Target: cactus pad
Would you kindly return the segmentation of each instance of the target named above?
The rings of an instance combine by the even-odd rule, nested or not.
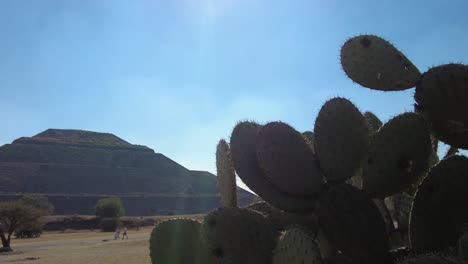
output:
[[[417,111],[421,113],[430,124],[434,135],[440,140],[454,147],[468,149],[468,86],[468,66],[460,64],[447,64],[441,66],[435,67],[423,74],[416,87],[415,100],[417,104],[415,106]]]
[[[369,143],[369,132],[367,122],[361,113],[349,100],[342,98],[333,98],[325,103],[322,107],[315,122],[314,130],[315,136],[315,149],[317,159],[327,181],[335,183],[342,182],[351,177],[355,174],[364,159]]]
[[[312,199],[288,195],[280,190],[274,184],[267,180],[263,172],[260,168],[257,161],[256,148],[259,136],[258,132],[261,127],[258,123],[245,121],[237,124],[233,130],[230,141],[231,155],[237,174],[248,187],[265,201],[271,204],[276,208],[293,212],[306,212],[314,209],[315,199]]]
[[[210,253],[214,256],[219,264],[241,263],[250,264],[267,264],[271,263],[271,253],[275,245],[275,233],[271,225],[263,215],[255,211],[241,208],[221,208],[211,212],[205,216],[203,224],[203,234],[207,242]]]
[[[288,227],[298,225],[303,227],[307,232],[313,236],[317,235],[318,225],[318,221],[317,217],[313,214],[298,214],[282,211],[273,207],[269,204],[263,201],[259,201],[248,205],[244,208],[257,211],[265,215],[268,220],[273,224],[275,231],[280,232],[286,230]]]
[[[357,260],[366,262],[369,261],[382,262],[389,248],[388,239],[384,222],[379,211],[371,199],[366,196],[364,192],[348,184],[341,184],[331,188],[330,190],[323,192],[318,201],[316,212],[319,218],[320,227],[330,244],[345,255]]]
[[[226,141],[222,139],[217,145],[216,156],[217,178],[217,186],[219,190],[223,203],[225,207],[237,207],[237,189],[235,171],[232,162],[229,146]]]
[[[419,71],[405,55],[398,50],[389,42],[377,36],[371,35],[360,35],[347,40],[341,49],[341,63],[344,70],[348,77],[354,81],[365,87],[378,90],[391,91],[403,90],[414,87],[421,74]]]
[[[468,198],[468,158],[456,155],[443,160],[433,167],[419,187],[413,202],[410,221],[410,238],[411,246],[417,250],[441,250],[455,245],[462,231],[464,223],[468,223],[467,196]]]
[[[363,113],[363,114],[367,121],[369,128],[371,134],[375,134],[380,128],[383,124],[379,118],[376,115],[369,111],[367,111]]]
[[[312,150],[308,145],[301,134],[289,125],[281,122],[271,122],[262,127],[259,132],[259,140],[257,146],[257,157],[259,165],[267,179],[285,193],[295,196],[315,196],[322,190],[323,184],[322,176],[316,164],[315,157]]]
[[[303,230],[299,228],[290,228],[285,231],[281,236],[278,242],[276,247],[273,252],[273,264],[301,264],[305,263],[312,264],[318,264],[322,263],[321,254],[319,249],[313,238],[308,233]]]
[[[425,122],[421,116],[414,113],[408,112],[399,115],[387,122],[374,136],[370,146],[367,159],[363,166],[363,190],[374,198],[384,198],[393,194],[403,191],[419,178],[428,168],[428,159],[432,150],[430,135]]]
[[[206,264],[213,263],[208,253],[208,250],[201,236],[201,224],[195,220],[187,219],[172,219],[159,223],[153,230],[150,239],[150,256],[153,264],[184,264],[188,263],[201,264]]]
[[[402,192],[403,193],[398,193],[385,198],[385,202],[389,210],[393,220],[396,224],[396,228],[403,233],[407,233],[409,229],[409,217],[411,210],[413,199],[409,194]]]

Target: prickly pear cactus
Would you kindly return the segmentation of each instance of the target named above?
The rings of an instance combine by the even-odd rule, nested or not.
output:
[[[281,236],[273,252],[273,264],[301,264],[305,263],[316,264],[322,264],[321,254],[318,246],[312,237],[305,231],[300,228],[288,228]]]
[[[383,124],[382,122],[376,115],[369,111],[367,111],[363,113],[363,114],[367,121],[368,127],[369,125],[369,130],[372,135],[376,133],[382,126]]]
[[[368,198],[364,192],[348,184],[340,184],[324,192],[319,199],[317,205],[316,212],[319,218],[319,224],[321,229],[333,248],[335,248],[343,253],[343,254],[361,262],[370,263],[374,261],[377,263],[385,259],[389,246],[388,237],[384,222],[379,211],[370,198]]]
[[[257,156],[257,144],[259,140],[259,131],[262,126],[254,122],[243,121],[237,124],[233,130],[230,141],[231,153],[235,169],[238,175],[247,186],[264,200],[272,205],[276,208],[292,212],[307,212],[312,210],[315,205],[315,198],[294,196],[284,192],[267,178],[258,163]]]
[[[220,208],[211,212],[204,218],[202,234],[207,242],[210,254],[216,258],[216,263],[223,264],[239,263],[252,264],[271,264],[271,253],[275,245],[276,236],[273,228],[266,218],[261,213],[251,210],[239,208]]]
[[[419,187],[414,199],[410,219],[410,240],[412,248],[421,251],[429,251],[442,250],[448,247],[455,247],[457,241],[464,225],[468,220],[467,200],[468,194],[468,158],[456,155],[443,160],[433,167],[422,183]]]
[[[312,197],[316,196],[322,190],[323,184],[323,179],[315,160],[315,155],[304,139],[300,132],[297,131],[286,123],[280,122],[272,122],[263,126],[259,131],[259,139],[257,145],[257,159],[259,165],[267,179],[280,189],[283,192],[293,196]]]
[[[341,50],[341,62],[343,69],[349,78],[365,87],[378,90],[391,91],[403,90],[414,87],[420,76],[420,72],[405,55],[395,48],[391,43],[380,37],[372,35],[361,35],[352,38],[346,41]]]
[[[315,122],[314,130],[315,140],[315,147],[317,159],[325,177],[329,182],[334,183],[342,182],[353,176],[359,168],[364,159],[369,143],[369,131],[366,119],[356,107],[347,99],[337,97],[326,102],[322,107]]]
[[[429,123],[435,136],[440,140],[454,147],[459,148],[468,149],[468,104],[466,103],[468,100],[468,66],[460,64],[447,64],[432,68],[423,74],[416,87],[415,99],[416,103],[416,111],[420,112]]]
[[[410,112],[398,115],[389,121],[375,134],[371,143],[366,161],[363,166],[363,190],[374,198],[384,198],[390,195],[404,191],[424,173],[428,170],[428,160],[432,149],[430,135],[425,122],[420,115]]]
[[[300,214],[292,213],[280,210],[275,208],[269,204],[264,201],[260,201],[248,205],[244,208],[257,211],[263,214],[273,225],[275,231],[279,233],[283,231],[292,226],[298,225],[304,228],[307,232],[313,236],[317,235],[318,229],[318,220],[316,216],[312,213],[304,214]]]
[[[217,178],[217,186],[221,195],[222,200],[225,207],[237,207],[237,189],[235,171],[233,166],[228,143],[223,139],[217,144],[216,156]]]
[[[159,223],[153,230],[150,237],[150,256],[153,264],[184,264],[188,263],[201,264],[208,264],[213,263],[214,259],[209,256],[207,247],[201,236],[201,224],[195,220],[187,219],[173,219]]]

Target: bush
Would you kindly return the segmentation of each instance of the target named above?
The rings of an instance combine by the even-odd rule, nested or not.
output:
[[[121,226],[122,224],[121,220],[117,217],[112,217],[114,218],[102,218],[99,225],[102,231],[107,232],[112,232],[116,230],[116,228]]]
[[[40,220],[37,220],[37,221],[26,224],[17,229],[14,234],[16,238],[35,238],[39,237],[42,233],[44,225],[44,221]]]
[[[125,213],[125,209],[123,204],[120,198],[114,196],[108,198],[102,199],[97,202],[96,209],[96,216],[100,218],[109,218],[120,217],[124,215]]]

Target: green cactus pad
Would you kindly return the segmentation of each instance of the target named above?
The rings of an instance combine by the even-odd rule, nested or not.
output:
[[[378,263],[383,261],[389,248],[388,239],[384,222],[379,211],[370,198],[362,191],[348,184],[340,184],[322,193],[318,201],[316,211],[319,218],[319,224],[321,229],[333,248],[335,248],[353,259],[362,261],[367,263],[367,261]]]
[[[415,107],[417,111],[421,113],[430,124],[433,132],[436,137],[443,142],[457,148],[468,149],[468,74],[468,66],[460,64],[448,64],[435,67],[423,74],[416,87],[415,98],[416,103]]]
[[[383,124],[379,118],[376,115],[369,111],[367,111],[363,113],[363,114],[367,121],[369,128],[371,134],[375,134],[382,126]]]
[[[307,232],[313,236],[317,235],[318,225],[318,221],[317,217],[313,214],[298,214],[286,212],[275,208],[266,202],[260,201],[248,205],[244,208],[257,211],[265,215],[268,220],[273,224],[275,231],[280,232],[285,230],[289,227],[297,225],[301,226],[308,231]]]
[[[271,263],[272,251],[275,245],[275,233],[271,225],[268,221],[261,213],[251,210],[240,208],[220,208],[211,212],[205,216],[203,224],[203,232],[204,237],[207,242],[211,255],[216,258],[216,263],[223,264],[239,263],[250,264],[267,264]]]
[[[261,127],[258,123],[245,121],[237,124],[233,130],[230,141],[231,155],[237,174],[248,187],[265,201],[271,204],[275,207],[282,210],[293,212],[307,212],[313,210],[315,203],[315,199],[306,198],[289,195],[283,192],[276,186],[267,179],[258,164],[256,152],[256,147],[259,135],[258,132]]]
[[[216,155],[217,179],[217,186],[219,190],[223,203],[225,207],[237,207],[237,189],[235,172],[230,153],[229,144],[223,139],[219,141],[217,146]]]
[[[263,126],[259,131],[259,140],[257,144],[257,159],[259,165],[267,179],[285,193],[295,196],[306,197],[314,197],[322,190],[323,184],[323,178],[316,164],[315,156],[301,134],[293,128],[287,124],[282,122],[272,122]]]
[[[421,116],[415,113],[408,112],[399,115],[387,122],[374,136],[370,146],[367,159],[363,166],[363,190],[374,198],[384,198],[393,194],[401,192],[408,188],[413,183],[428,169],[428,160],[432,150],[430,135],[425,122]]]
[[[214,263],[204,242],[201,235],[201,224],[195,220],[187,219],[172,219],[159,223],[153,230],[150,237],[150,256],[153,264],[184,264],[188,263],[201,264],[205,264]]]
[[[285,231],[281,236],[278,242],[276,247],[273,252],[273,264],[322,264],[321,254],[319,249],[313,238],[305,231],[299,228],[290,228]]]
[[[440,161],[437,165],[433,167],[419,187],[414,199],[410,219],[410,239],[411,245],[414,249],[424,251],[437,250],[441,250],[455,245],[463,229],[464,223],[468,223],[467,199],[468,195],[468,158],[456,155]]]
[[[439,254],[430,253],[426,254],[408,257],[396,262],[398,264],[462,264],[462,263],[452,256],[445,255]]]
[[[421,74],[419,71],[405,55],[398,50],[389,42],[377,36],[371,35],[360,35],[347,40],[341,49],[341,64],[347,76],[355,82],[365,87],[378,90],[391,91],[403,90],[414,87]]]
[[[366,120],[359,110],[348,100],[343,98],[333,98],[325,103],[322,107],[315,122],[314,130],[315,138],[315,149],[317,159],[326,179],[333,183],[342,182],[351,177],[356,173],[364,159],[369,143],[369,132]]]

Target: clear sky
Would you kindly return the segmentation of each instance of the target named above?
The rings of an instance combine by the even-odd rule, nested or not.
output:
[[[346,77],[340,66],[339,51],[342,43],[349,37],[359,34],[377,34],[391,41],[423,72],[429,67],[450,62],[468,63],[468,0],[433,1],[429,0],[382,1],[368,0],[288,0],[141,0],[135,1],[121,0],[37,0],[0,0],[0,146],[22,136],[32,136],[48,128],[79,129],[112,133],[134,144],[146,145],[191,169],[215,172],[215,147],[220,138],[228,138],[236,121],[250,119],[262,122],[281,120],[288,123],[300,131],[311,130],[321,105],[333,96],[342,96],[352,100],[362,111],[371,110],[384,121],[401,112],[412,110],[414,88],[403,92],[379,92],[360,87]]]

